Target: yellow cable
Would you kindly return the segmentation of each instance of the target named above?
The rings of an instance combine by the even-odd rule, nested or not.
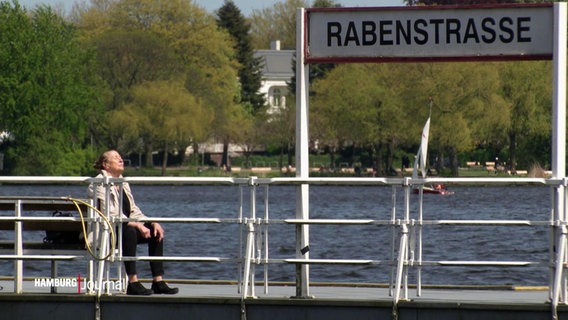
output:
[[[97,260],[105,260],[109,258],[115,250],[116,244],[116,237],[114,231],[113,225],[109,220],[104,213],[90,204],[82,200],[69,197],[66,198],[73,202],[77,209],[81,218],[81,222],[83,231],[85,244],[90,255]],[[111,236],[111,247],[108,254],[104,257],[100,258],[93,252],[88,240],[88,236],[85,224],[83,213],[78,203],[82,204],[92,209],[99,215],[103,218],[109,227],[110,232]]]

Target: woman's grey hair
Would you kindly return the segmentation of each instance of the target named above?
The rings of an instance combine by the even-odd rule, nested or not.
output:
[[[103,164],[109,159],[109,154],[115,150],[109,150],[104,152],[103,152],[95,162],[93,165],[94,168],[98,170],[103,170],[104,168]]]

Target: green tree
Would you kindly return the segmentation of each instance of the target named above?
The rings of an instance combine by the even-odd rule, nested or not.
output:
[[[517,161],[517,146],[524,140],[534,136],[545,136],[550,131],[551,107],[552,86],[551,82],[552,78],[551,71],[550,62],[534,61],[528,61],[526,62],[516,62],[500,63],[499,67],[501,78],[501,94],[506,104],[508,119],[508,125],[506,131],[508,139],[508,166],[511,171],[516,171]],[[523,157],[530,158],[530,154]],[[524,162],[526,166],[532,164]]]
[[[369,123],[366,140],[372,146],[371,154],[375,154],[375,162],[378,173],[394,174],[395,170],[394,162],[396,150],[409,145],[414,145],[420,142],[419,138],[421,134],[422,127],[427,117],[427,96],[422,96],[416,92],[410,95],[407,94],[409,88],[414,86],[413,72],[415,72],[415,66],[411,64],[374,64],[369,66],[367,71],[371,76],[371,83],[369,89],[369,96],[366,108],[373,112],[363,120]]]
[[[282,108],[269,116],[269,120],[264,122],[258,126],[259,130],[261,133],[261,140],[266,147],[267,145],[269,149],[275,149],[279,150],[279,158],[278,162],[281,169],[285,164],[287,165],[294,166],[294,158],[293,160],[295,141],[295,102],[293,101],[285,106],[287,108]],[[284,163],[284,155],[287,155],[286,163]]]
[[[499,86],[499,75],[496,69],[490,65],[478,63],[443,63],[427,64],[416,64],[416,70],[414,86],[408,88],[408,95],[413,93],[423,97],[431,97],[433,101],[430,143],[432,154],[436,153],[437,162],[435,167],[440,171],[444,166],[444,159],[448,157],[452,175],[458,175],[459,164],[458,157],[459,153],[472,150],[481,138],[485,138],[490,136],[497,137],[505,125],[506,113],[497,111],[503,109],[503,101],[494,92]],[[478,125],[481,122],[491,122],[493,133],[484,131],[491,128]]]
[[[230,34],[235,44],[234,49],[237,55],[237,60],[240,64],[238,72],[240,83],[240,99],[239,103],[250,116],[263,115],[266,109],[266,102],[263,94],[259,92],[261,86],[262,72],[261,58],[254,57],[254,52],[251,43],[249,32],[250,26],[232,0],[225,0],[224,4],[217,12],[218,18],[216,23]],[[224,144],[223,150],[222,165],[229,166],[228,149],[230,140],[226,138],[223,142]],[[246,145],[250,146],[258,144],[250,139],[255,136],[250,134],[241,136],[249,141]],[[250,121],[247,121],[249,127],[251,126]]]
[[[92,88],[95,79],[90,78],[91,54],[80,45],[76,29],[57,15],[48,7],[42,6],[29,13],[16,3],[1,2],[0,7],[0,65],[2,72],[0,76],[0,131],[9,132],[11,137],[8,144],[4,146],[8,170],[13,174],[22,175],[73,175],[86,173],[88,154],[86,142],[89,119],[96,116],[99,105]]]
[[[104,33],[95,41],[97,51],[98,69],[100,75],[112,93],[112,97],[108,102],[107,111],[115,110],[121,106],[132,101],[132,88],[147,81],[154,81],[168,79],[180,73],[180,61],[165,41],[149,31],[136,30],[132,31],[122,31],[118,30]],[[100,143],[127,153],[138,150],[130,150],[126,147],[134,145],[124,134],[124,127],[118,126],[109,128],[110,120],[105,118],[99,125],[99,129],[96,135]],[[152,166],[151,162],[146,164]]]
[[[222,141],[227,146],[229,142],[238,140],[244,114],[237,104],[240,100],[238,70],[239,66],[230,35],[218,28],[214,17],[200,8],[182,0],[156,2],[145,0],[142,5],[143,11],[141,24],[167,40],[181,58],[186,71],[186,88],[204,104],[214,117],[213,124],[209,127],[208,137]],[[137,0],[128,0],[133,3],[132,7],[138,11]],[[198,144],[194,143],[194,151],[198,153]],[[150,14],[158,9],[159,14]]]
[[[111,17],[109,13],[113,11],[116,4],[116,0],[91,0],[88,2],[74,2],[69,18],[69,19],[78,29],[84,31],[80,35],[83,41],[87,42],[88,40],[97,38],[103,34],[103,33],[111,31],[112,27],[110,20]]]
[[[330,72],[326,77],[315,82],[312,88],[314,94],[310,117],[311,139],[317,139],[321,144],[326,145],[330,152],[330,167],[335,165],[335,154],[344,147],[351,145],[367,148],[376,153],[378,169],[388,174],[393,172],[393,157],[394,149],[400,140],[402,115],[394,95],[389,93],[390,89],[385,81],[380,75],[385,70],[381,65],[363,64],[348,64],[339,66]],[[381,152],[386,149],[386,153]]]
[[[296,14],[297,8],[305,7],[309,7],[308,3],[303,0],[287,0],[283,2],[278,2],[271,8],[267,8],[260,10],[253,10],[250,17],[251,23],[251,28],[252,46],[257,49],[270,48],[270,41],[280,40],[283,49],[295,49],[296,45]]]
[[[254,51],[251,45],[250,32],[250,26],[232,0],[225,0],[224,4],[217,12],[218,17],[217,24],[228,32],[233,39],[235,44],[234,48],[237,55],[237,61],[241,64],[238,73],[240,81],[241,91],[241,102],[249,113],[253,115],[265,111],[266,102],[263,95],[259,91],[261,86],[262,74],[262,63],[261,58],[254,57]]]
[[[100,75],[106,82],[113,92],[113,99],[108,108],[112,110],[123,104],[130,101],[129,88],[147,81],[152,81],[170,78],[181,71],[179,60],[165,41],[153,33],[139,30],[129,31],[114,30],[103,34],[96,42],[97,53]]]
[[[212,117],[196,98],[186,90],[183,81],[162,81],[146,82],[133,88],[132,93],[132,102],[126,104],[111,113],[110,121],[112,127],[124,127],[133,137],[141,136],[145,143],[146,154],[151,156],[152,152],[157,149],[161,150],[163,155],[162,164],[162,175],[165,175],[168,161],[168,153],[174,149],[180,150],[180,146],[184,146],[204,138],[206,130],[211,122]]]
[[[144,77],[144,81],[164,80],[173,78],[178,79],[181,73],[185,78],[186,89],[215,116],[214,123],[209,129],[208,138],[219,135],[228,136],[224,130],[239,125],[230,123],[233,108],[239,96],[238,91],[237,63],[229,35],[219,30],[213,16],[202,9],[185,0],[120,0],[109,3],[104,0],[96,0],[91,8],[81,10],[78,19],[85,28],[85,33],[90,32],[90,28],[99,35],[96,39],[101,39],[102,34],[120,33],[147,35],[158,45],[155,49],[163,55],[164,59],[152,55],[152,51],[144,53],[143,44],[130,52],[140,60],[127,59],[117,66],[139,66],[145,69],[139,71],[146,75],[153,70],[163,70],[162,74],[154,73],[155,77]],[[184,155],[186,146],[179,146],[178,154]],[[129,99],[119,99],[119,103],[127,103]],[[192,140],[196,153],[197,149],[196,141]],[[128,89],[122,96],[128,98]],[[134,145],[134,141],[130,141],[127,145]],[[203,123],[208,123],[208,119],[203,119]],[[160,68],[164,62],[166,68]],[[118,83],[127,84],[130,83],[121,81]],[[175,57],[170,60],[172,52]],[[114,78],[120,79],[120,74]],[[140,84],[136,81],[130,84]]]
[[[236,70],[226,65],[218,65],[219,61],[211,60],[212,64],[204,66],[194,66],[190,68],[186,82],[186,88],[206,105],[210,113],[215,117],[210,127],[209,137],[215,141],[221,141],[226,149],[231,142],[237,142],[246,127],[250,122],[243,120],[248,116],[244,110],[237,102],[239,87],[236,81]],[[223,164],[228,165],[227,150],[224,150],[224,155]],[[194,144],[194,150],[197,151],[197,144]]]

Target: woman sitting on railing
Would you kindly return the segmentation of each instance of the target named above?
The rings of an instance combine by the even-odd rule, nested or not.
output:
[[[144,223],[135,221],[131,221],[123,224],[122,249],[123,256],[128,257],[136,256],[137,243],[148,243],[149,256],[163,256],[163,245],[164,231],[160,224],[155,222],[151,223]],[[163,261],[151,261],[150,264],[153,280],[151,289],[146,288],[138,281],[136,266],[136,261],[125,261],[124,263],[129,282],[127,288],[127,294],[132,295],[151,295],[152,293],[163,294],[177,294],[178,288],[170,288],[162,278],[164,272]],[[95,163],[94,166],[100,172],[97,178],[108,177],[121,178],[124,170],[124,165],[123,160],[118,152],[114,150],[110,150],[103,153]],[[136,205],[129,184],[124,182],[122,185],[122,213],[124,218],[143,219],[147,218]],[[109,208],[112,216],[119,216],[120,201],[121,197],[120,192],[121,188],[118,185],[111,187]],[[105,207],[105,187],[101,184],[89,185],[89,194],[91,198],[95,195],[98,202],[98,207],[104,209]]]

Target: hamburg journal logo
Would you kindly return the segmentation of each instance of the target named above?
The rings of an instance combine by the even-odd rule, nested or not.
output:
[[[100,285],[95,281],[90,280],[86,278],[81,278],[80,274],[76,277],[48,278],[34,278],[34,287],[41,288],[76,288],[78,294],[92,291],[99,290],[99,287],[102,286],[101,290],[107,288],[110,290],[122,291],[123,287],[122,282],[118,280],[114,281],[109,280],[103,281]]]

